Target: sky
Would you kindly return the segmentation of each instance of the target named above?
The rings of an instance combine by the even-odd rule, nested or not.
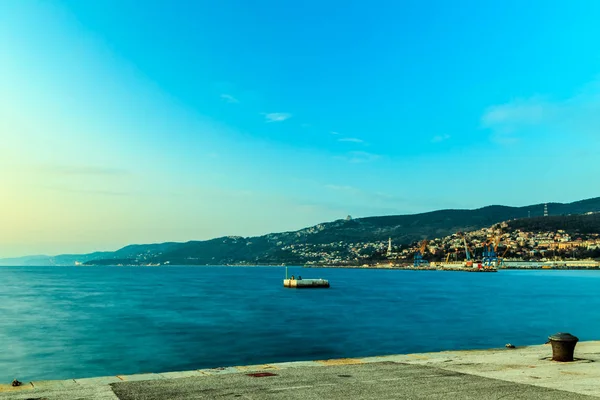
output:
[[[126,0],[4,0],[0,2],[0,257],[114,250],[128,244],[207,239],[227,235],[249,236],[296,229],[345,217],[416,213],[449,208],[476,208],[492,204],[519,206],[547,202],[568,202],[599,196],[600,108],[600,2],[593,0],[468,1],[330,1],[222,0],[218,1]]]

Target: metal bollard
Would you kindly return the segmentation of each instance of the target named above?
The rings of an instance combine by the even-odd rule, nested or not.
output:
[[[566,362],[570,362],[574,360],[574,351],[578,338],[568,333],[558,333],[553,335],[548,338],[551,344],[553,353],[552,358],[553,361]]]

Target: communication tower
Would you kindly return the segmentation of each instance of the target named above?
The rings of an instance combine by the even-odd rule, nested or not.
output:
[[[546,204],[544,204],[544,217],[548,217],[548,205]]]

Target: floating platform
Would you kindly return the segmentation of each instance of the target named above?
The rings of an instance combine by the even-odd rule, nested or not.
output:
[[[329,281],[324,279],[284,279],[283,281],[284,287],[291,288],[329,288],[330,286]]]

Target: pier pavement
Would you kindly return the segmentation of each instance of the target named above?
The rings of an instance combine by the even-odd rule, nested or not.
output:
[[[578,342],[573,363],[552,362],[550,345],[466,351],[454,351],[361,358],[281,363],[208,369],[177,372],[125,375],[57,381],[33,381],[14,388],[9,385],[0,385],[0,400],[11,399],[29,400],[90,399],[106,400],[225,399],[449,399],[592,399],[600,397],[600,341]]]

